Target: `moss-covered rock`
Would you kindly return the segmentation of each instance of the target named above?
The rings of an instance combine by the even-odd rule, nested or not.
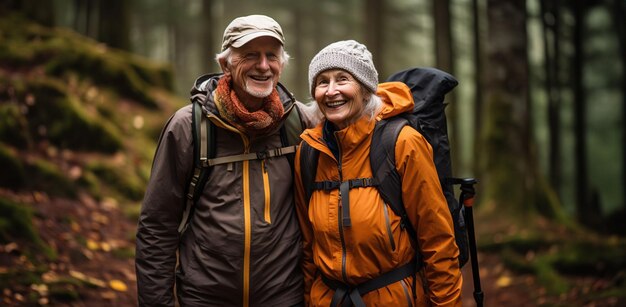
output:
[[[0,64],[17,69],[25,67],[41,66],[46,74],[65,78],[70,73],[78,74],[82,79],[88,79],[103,86],[108,86],[139,103],[152,108],[157,108],[158,104],[150,92],[151,87],[157,87],[172,90],[173,86],[172,70],[169,65],[152,62],[123,51],[109,48],[66,29],[43,27],[26,21],[16,16],[9,16],[0,20],[0,42],[4,45],[0,49]]]
[[[25,186],[30,190],[41,191],[45,192],[50,195],[63,197],[74,198],[77,196],[77,186],[61,171],[57,165],[41,158],[36,158],[25,165],[25,171],[28,175],[28,179]]]
[[[16,87],[16,96],[22,101],[27,101],[26,117],[28,121],[31,137],[37,141],[49,140],[51,144],[64,148],[79,150],[98,151],[112,153],[120,150],[122,146],[121,137],[118,132],[105,125],[95,116],[91,116],[86,112],[77,98],[66,91],[61,83],[53,79],[45,78],[34,80],[23,80],[20,87]]]
[[[128,199],[133,200],[140,200],[143,196],[144,188],[144,181],[135,172],[133,168],[129,167],[115,167],[102,162],[91,162],[86,167],[86,173],[92,173],[102,182],[114,189],[118,193]]]

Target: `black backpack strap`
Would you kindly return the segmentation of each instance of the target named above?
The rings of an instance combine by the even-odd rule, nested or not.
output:
[[[407,229],[411,237],[417,240],[417,235],[415,230],[409,220],[402,199],[402,181],[396,169],[395,150],[395,145],[399,134],[402,128],[409,123],[405,118],[397,116],[389,119],[384,119],[377,123],[372,138],[370,153],[370,160],[373,176],[379,184],[378,190],[384,201],[388,204],[395,214],[401,217],[403,228]]]
[[[307,201],[307,205],[310,200],[312,193],[314,189],[314,183],[318,162],[319,155],[319,151],[315,149],[305,142],[302,142],[300,146],[300,173],[301,179],[305,192],[305,200]]]
[[[215,125],[202,113],[202,106],[197,100],[192,100],[192,131],[194,150],[194,170],[188,185],[186,196],[185,207],[181,221],[178,228],[178,232],[182,233],[186,228],[193,210],[193,205],[199,197],[208,178],[210,168],[204,167],[207,161],[216,156],[216,150],[214,144],[212,143],[215,138]]]
[[[355,286],[347,285],[342,282],[331,279],[322,274],[321,278],[325,285],[335,291],[330,306],[338,306],[343,301],[342,306],[366,306],[362,298],[363,295],[372,291],[400,281],[408,277],[415,276],[417,270],[417,266],[413,261],[400,267],[396,268],[377,277]]]
[[[350,209],[349,200],[349,190],[353,188],[367,187],[378,186],[378,183],[375,178],[358,178],[356,179],[351,179],[343,182],[337,181],[329,181],[313,182],[311,190],[327,190],[339,189],[340,191],[342,207],[342,226],[351,227]]]

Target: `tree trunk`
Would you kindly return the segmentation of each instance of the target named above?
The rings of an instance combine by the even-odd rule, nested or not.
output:
[[[100,1],[99,10],[98,40],[106,44],[111,47],[130,51],[131,47],[129,34],[130,24],[130,4],[128,1],[120,0],[109,0],[107,1]]]
[[[200,37],[201,63],[204,63],[203,67],[206,72],[216,72],[220,69],[217,63],[214,59],[214,55],[221,50],[221,40],[217,41],[214,34],[216,29],[216,24],[213,18],[213,5],[214,1],[203,1],[202,4],[201,28],[199,32],[201,37]]]
[[[473,35],[474,67],[475,92],[474,95],[474,139],[472,143],[473,144],[474,160],[476,160],[479,155],[478,136],[482,128],[483,96],[484,80],[485,78],[484,73],[483,62],[484,57],[482,45],[482,35],[481,20],[480,16],[482,16],[479,4],[479,0],[472,0],[472,21]],[[478,163],[473,163],[473,173],[480,177],[479,172]]]
[[[487,56],[490,72],[487,79],[486,92],[487,92],[482,134],[481,159],[481,185],[487,208],[517,212],[527,212],[532,201],[531,195],[535,192],[529,142],[530,128],[528,90],[529,92],[526,27],[526,9],[524,0],[487,0],[487,8],[489,39],[487,43]]]
[[[308,9],[307,2],[302,1],[296,4],[293,9],[294,19],[294,25],[293,32],[295,39],[290,49],[293,50],[293,54],[295,61],[294,87],[298,89],[296,92],[300,99],[310,96],[308,86],[308,73],[307,75],[308,67],[307,57],[305,54],[305,48],[306,34],[305,27],[306,17],[310,11]]]
[[[54,0],[0,0],[0,14],[4,11],[20,11],[25,17],[42,25],[50,27],[55,25],[54,10]]]
[[[435,29],[435,45],[436,67],[449,73],[455,75],[453,50],[452,45],[453,40],[452,38],[451,23],[450,4],[450,0],[432,0]],[[454,107],[455,97],[454,91],[446,96],[446,103],[453,105],[452,109],[447,107],[446,111],[448,118],[448,124],[451,137],[450,144],[451,148],[461,148],[459,139],[460,137],[458,126],[458,107]],[[458,168],[460,159],[459,150],[453,150],[451,156],[453,169]]]
[[[622,202],[624,210],[626,210],[626,25],[624,22],[624,18],[626,18],[626,3],[622,0],[614,0],[613,2],[614,24],[617,32],[622,70],[621,82],[622,102],[622,187]]]
[[[374,63],[380,76],[384,76],[388,75],[385,69],[383,58],[383,33],[384,27],[383,22],[384,18],[384,2],[381,0],[366,0],[365,11],[365,44],[372,54]]]
[[[559,64],[559,30],[558,0],[548,0],[546,1],[541,1],[541,18],[543,25],[544,55],[545,61],[545,80],[546,92],[548,100],[548,114],[547,118],[549,129],[549,149],[548,158],[550,183],[555,187],[558,193],[561,183],[561,154],[560,111],[561,107],[560,100],[560,83],[558,78]]]
[[[573,45],[574,45],[573,72],[574,113],[575,165],[576,176],[575,180],[576,196],[576,204],[577,220],[584,225],[591,226],[591,217],[592,209],[589,202],[588,183],[588,179],[586,143],[586,136],[585,97],[586,93],[583,82],[584,51],[582,43],[584,36],[583,32],[585,20],[584,7],[585,5],[583,0],[576,0],[573,4],[574,22]]]

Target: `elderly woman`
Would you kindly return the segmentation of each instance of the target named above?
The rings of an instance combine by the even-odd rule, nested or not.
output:
[[[295,158],[297,214],[303,234],[304,250],[303,269],[305,276],[305,300],[308,306],[416,306],[460,306],[462,279],[458,262],[458,250],[454,238],[453,224],[433,162],[432,148],[421,134],[409,126],[402,128],[395,146],[396,169],[402,180],[402,199],[411,225],[416,237],[410,235],[401,218],[393,212],[381,197],[375,185],[366,185],[341,191],[337,188],[313,190],[308,198],[300,175],[303,169],[317,166],[314,179],[316,183],[327,181],[340,183],[352,180],[373,177],[369,161],[370,147],[375,126],[378,121],[412,110],[414,104],[409,88],[402,83],[394,82],[378,84],[377,72],[373,64],[371,54],[364,45],[352,40],[334,42],[321,50],[312,60],[309,67],[310,90],[323,117],[322,122],[302,134],[303,142],[319,152],[317,163],[301,165],[301,148]],[[342,201],[342,192],[349,202]]]

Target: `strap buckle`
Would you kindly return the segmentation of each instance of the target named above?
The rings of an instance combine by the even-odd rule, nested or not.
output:
[[[333,181],[323,181],[323,189],[329,191],[327,190],[331,190],[337,187],[336,184],[335,185]]]

